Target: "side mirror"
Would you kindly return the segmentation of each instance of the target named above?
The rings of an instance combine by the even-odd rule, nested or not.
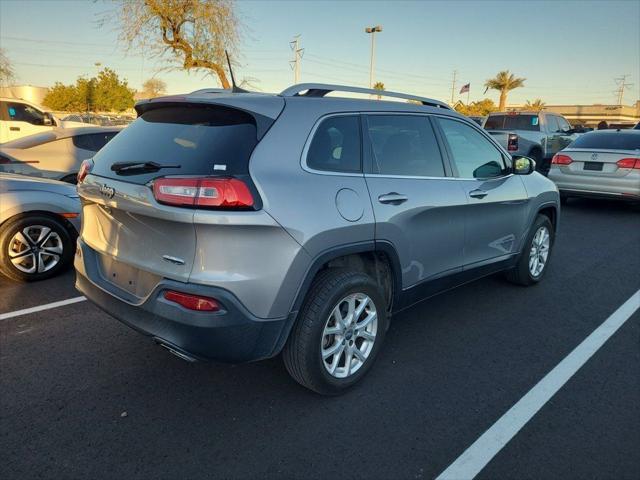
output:
[[[532,159],[528,157],[524,156],[513,156],[513,173],[517,175],[526,175],[530,174],[534,172],[536,167],[536,162]]]
[[[50,126],[54,125],[52,116],[48,113],[45,113],[43,119],[43,125],[46,126]]]

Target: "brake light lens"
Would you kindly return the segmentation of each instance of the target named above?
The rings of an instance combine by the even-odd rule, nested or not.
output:
[[[508,151],[517,151],[518,149],[518,135],[516,134],[509,134],[508,137],[507,147]]]
[[[254,199],[246,183],[236,178],[215,178],[204,177],[200,178],[162,178],[154,180],[153,185],[154,196],[157,201],[164,204],[176,206],[214,208],[237,209],[249,208],[254,206]]]
[[[616,162],[616,163],[619,168],[623,168],[640,169],[640,158],[625,158]]]
[[[164,298],[169,301],[176,303],[190,310],[199,311],[205,311],[212,312],[219,311],[221,308],[219,303],[213,298],[179,292],[168,290],[164,292]]]
[[[77,183],[79,184],[83,182],[86,177],[90,172],[92,169],[93,165],[93,161],[89,159],[87,159],[82,162],[79,170],[77,176]]]
[[[572,163],[573,163],[573,159],[569,156],[561,154],[556,154],[552,159],[552,164],[559,165],[568,165]]]

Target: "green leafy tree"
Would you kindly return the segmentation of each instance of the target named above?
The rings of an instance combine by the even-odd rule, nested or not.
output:
[[[519,88],[524,86],[525,78],[517,78],[507,70],[501,71],[494,78],[486,80],[485,84],[485,88],[497,90],[500,92],[499,111],[505,111],[508,93],[515,88]]]
[[[484,99],[482,100],[469,103],[471,104],[466,105],[461,102],[455,105],[455,110],[464,115],[471,116],[487,116],[488,114],[497,110],[495,103],[490,99]]]
[[[67,85],[57,82],[49,90],[42,103],[53,110],[64,111],[122,111],[132,107],[134,103],[134,91],[128,87],[127,82],[118,78],[117,74],[113,70],[105,68],[94,78],[79,77],[74,85]]]
[[[546,103],[541,100],[540,98],[536,99],[532,102],[528,100],[527,101],[523,108],[528,111],[534,111],[539,112],[545,108],[546,104]]]

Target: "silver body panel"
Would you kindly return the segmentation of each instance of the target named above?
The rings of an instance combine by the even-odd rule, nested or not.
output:
[[[256,317],[267,319],[287,316],[291,313],[296,299],[316,260],[329,253],[354,245],[387,242],[397,252],[402,270],[402,290],[427,280],[462,270],[465,266],[493,262],[518,253],[532,220],[543,205],[558,207],[559,199],[555,185],[537,173],[523,177],[511,175],[487,181],[446,178],[397,178],[379,175],[317,172],[305,166],[305,148],[318,121],[329,114],[386,112],[452,116],[471,125],[499,149],[498,144],[476,125],[455,112],[441,108],[404,103],[353,99],[289,97],[199,91],[181,101],[230,105],[276,118],[251,155],[248,172],[262,200],[261,210],[232,212],[176,208],[156,203],[149,187],[89,175],[78,191],[83,198],[85,216],[92,217],[83,225],[82,239],[94,250],[149,274],[182,282],[220,287],[229,291]],[[388,191],[405,192],[411,199],[400,206],[382,205],[375,199]],[[490,194],[481,201],[469,198],[468,192],[479,187],[487,189]],[[110,200],[100,193],[101,184],[113,188],[116,192]],[[83,264],[75,265],[84,272]]]

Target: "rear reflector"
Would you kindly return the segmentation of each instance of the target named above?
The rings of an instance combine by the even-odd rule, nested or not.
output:
[[[221,208],[232,209],[253,207],[254,201],[251,193],[244,181],[234,178],[214,178],[205,177],[201,178],[160,178],[153,181],[153,193],[157,201],[164,204],[178,206]]]
[[[164,298],[180,305],[190,310],[215,312],[220,310],[220,304],[215,299],[207,297],[189,294],[169,290],[164,292]]]
[[[619,168],[623,168],[640,169],[640,158],[625,158],[616,162],[616,163]]]
[[[560,154],[556,154],[552,159],[552,164],[561,165],[568,165],[572,163],[573,163],[573,159],[569,156]]]

